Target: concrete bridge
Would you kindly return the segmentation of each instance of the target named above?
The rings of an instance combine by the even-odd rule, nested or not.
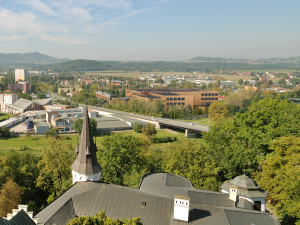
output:
[[[108,116],[116,116],[121,115],[122,118],[125,122],[127,116],[128,120],[133,119],[138,120],[144,122],[149,122],[156,125],[156,128],[161,129],[159,128],[165,127],[181,129],[185,129],[185,136],[187,137],[191,137],[195,136],[196,133],[207,132],[209,131],[209,126],[192,123],[185,122],[176,120],[161,118],[159,118],[132,113],[108,109],[102,107],[88,106],[90,110],[91,109],[92,109],[96,111],[100,114]],[[85,107],[85,105],[80,105],[81,107]]]

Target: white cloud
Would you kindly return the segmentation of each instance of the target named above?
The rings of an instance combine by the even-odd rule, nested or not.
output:
[[[153,4],[154,5],[158,5],[168,3],[173,1],[175,0],[163,0],[159,1]]]
[[[55,13],[50,7],[43,3],[38,0],[21,0],[23,1],[19,1],[18,3],[23,4],[29,6],[35,11],[48,14],[50,15],[54,15]]]
[[[90,14],[87,10],[80,8],[73,8],[69,10],[73,15],[77,17],[81,17],[83,19],[87,20],[91,20],[91,18]]]
[[[41,40],[48,42],[60,43],[71,44],[77,45],[82,44],[90,43],[90,42],[85,40],[81,38],[70,38],[64,35],[65,36],[61,36],[55,37],[56,36],[46,35],[45,34],[40,36]]]
[[[75,44],[79,44],[86,43],[85,39],[79,38],[70,38],[66,36],[70,33],[68,29],[60,26],[48,24],[43,23],[38,21],[38,19],[35,14],[26,12],[22,13],[15,13],[9,10],[4,9],[0,9],[0,29],[2,32],[5,31],[5,33],[12,33],[12,35],[7,37],[5,36],[0,39],[5,40],[19,40],[24,41],[28,38],[35,38],[43,40],[49,42],[64,43]]]
[[[0,41],[19,41],[26,42],[27,40],[27,38],[23,36],[15,35],[11,35],[13,36],[0,36]]]

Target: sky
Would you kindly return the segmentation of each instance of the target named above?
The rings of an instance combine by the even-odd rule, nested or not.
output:
[[[58,58],[129,61],[133,60],[150,61],[176,61],[187,60],[197,56],[256,59],[265,58],[300,56],[300,22],[300,0],[159,0],[0,0],[0,53],[15,53],[38,52]]]

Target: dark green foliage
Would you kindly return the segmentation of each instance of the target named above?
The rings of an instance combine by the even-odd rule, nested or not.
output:
[[[106,216],[104,210],[94,216],[88,217],[79,216],[74,219],[70,220],[68,224],[66,225],[143,225],[141,221],[141,218],[124,219],[120,220],[119,219],[113,220],[113,219]]]
[[[150,137],[155,137],[157,133],[155,126],[155,124],[150,123],[146,123],[144,127],[142,128],[142,132],[145,136],[149,138]]]
[[[6,138],[10,137],[11,134],[8,127],[6,126],[2,126],[0,129],[0,138]]]
[[[46,204],[46,200],[49,194],[47,191],[41,189],[36,187],[36,180],[38,176],[39,172],[37,167],[40,157],[38,157],[34,154],[30,152],[25,152],[11,151],[4,155],[5,156],[0,156],[0,190],[4,183],[11,179],[21,187],[23,193],[21,196],[21,202],[24,203],[29,204],[29,210],[34,210],[35,214],[39,208]]]
[[[50,130],[45,132],[45,136],[46,138],[50,137],[59,138],[59,130],[56,128],[51,128]]]
[[[230,179],[243,173],[244,165],[246,166],[246,172],[249,176],[255,171],[260,170],[260,161],[264,159],[268,154],[272,152],[269,148],[270,142],[278,137],[294,135],[298,136],[300,132],[298,128],[300,123],[300,109],[298,105],[289,103],[287,101],[283,101],[268,99],[263,99],[257,103],[253,103],[249,108],[249,111],[242,114],[238,114],[231,120],[222,120],[210,126],[210,130],[204,137],[208,145],[212,155],[217,161],[220,168],[220,172],[219,174],[222,180]]]
[[[142,133],[142,130],[143,126],[139,123],[135,123],[133,127],[133,130],[138,133]]]
[[[44,93],[39,93],[41,94],[37,94],[37,98],[39,99],[43,99],[46,98],[46,94]]]
[[[285,137],[275,140],[270,143],[270,149],[276,151],[272,155],[262,162],[262,171],[255,174],[255,178],[262,188],[269,191],[269,196],[271,200],[271,205],[275,207],[277,216],[282,220],[282,224],[300,224],[300,202],[299,204],[300,196],[299,190],[300,184],[300,169],[299,165],[300,151],[300,138],[292,136],[290,137]],[[296,219],[299,222],[294,223]]]
[[[177,141],[177,137],[172,137],[166,136],[168,137],[154,138],[150,138],[151,143],[164,143],[173,142]]]
[[[104,136],[101,143],[101,148],[99,148],[99,154],[100,164],[103,169],[102,173],[103,175],[102,180],[105,182],[117,184],[124,185],[124,176],[135,172],[136,171],[139,173],[142,169],[144,159],[141,153],[144,148],[145,148],[145,144],[141,138],[138,138],[131,135],[124,135],[117,133],[119,134],[113,134],[110,136]]]

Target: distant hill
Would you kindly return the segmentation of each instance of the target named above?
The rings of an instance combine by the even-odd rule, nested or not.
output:
[[[25,54],[19,53],[11,53],[7,54],[3,53],[0,53],[0,65],[6,66],[9,65],[13,65],[17,66],[20,65],[27,66],[25,65],[31,66],[29,65],[44,64],[48,64],[59,63],[67,61],[69,61],[69,59],[59,59],[43,54],[35,52],[30,52],[32,53],[23,53]]]
[[[155,73],[168,71],[177,72],[187,72],[200,71],[205,72],[223,70],[231,71],[238,70],[259,70],[263,71],[274,70],[300,70],[300,61],[296,61],[294,57],[293,60],[287,59],[278,61],[273,59],[267,60],[253,61],[245,59],[244,61],[235,61],[235,59],[229,59],[226,61],[188,61],[184,62],[152,61],[145,62],[129,61],[125,62],[119,61],[100,61],[79,59],[50,65],[37,65],[31,69],[36,70],[40,70],[44,71],[49,69],[54,72],[62,72],[75,71],[79,72],[90,71],[119,71],[130,72],[134,71],[147,72],[151,72]]]
[[[206,62],[226,62],[230,59],[218,57],[211,57],[197,56],[199,57],[195,57],[187,61],[191,61]]]

